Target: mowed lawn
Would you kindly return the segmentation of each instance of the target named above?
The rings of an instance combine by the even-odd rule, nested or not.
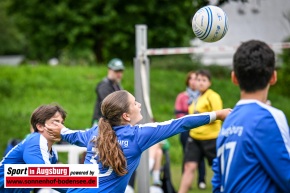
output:
[[[192,189],[187,193],[211,193],[212,191],[211,179],[213,175],[213,172],[211,168],[207,165],[206,174],[206,180],[207,188],[204,190],[202,190],[198,189],[197,184],[197,174],[196,172],[192,185]],[[177,193],[179,188],[181,179],[181,166],[176,164],[171,164],[171,177],[173,185]]]

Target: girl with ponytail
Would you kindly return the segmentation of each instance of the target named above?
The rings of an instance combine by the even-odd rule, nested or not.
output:
[[[124,90],[120,90],[112,93],[103,100],[101,107],[102,115],[98,125],[84,131],[69,130],[60,123],[55,123],[46,127],[52,136],[61,138],[69,143],[84,147],[88,147],[84,164],[98,164],[99,170],[99,188],[75,189],[69,189],[67,193],[74,192],[90,193],[101,192],[116,192],[120,193],[124,192],[131,176],[137,168],[141,158],[142,153],[151,146],[169,137],[196,127],[210,123],[216,120],[223,120],[230,113],[230,109],[225,109],[207,113],[189,115],[176,119],[169,120],[164,122],[158,123],[136,124],[142,120],[141,109],[141,104],[137,102],[132,94]]]

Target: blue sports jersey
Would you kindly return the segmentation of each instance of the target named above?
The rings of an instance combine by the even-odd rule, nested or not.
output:
[[[99,188],[94,189],[90,188],[84,189],[69,189],[68,192],[85,192],[89,193],[106,192],[113,192],[120,193],[124,192],[131,176],[138,166],[142,152],[149,148],[151,146],[159,142],[176,134],[214,121],[216,114],[212,112],[213,113],[207,113],[188,115],[181,118],[159,123],[152,123],[136,125],[135,126],[127,125],[117,126],[113,128],[117,136],[118,141],[123,151],[127,161],[127,167],[128,173],[123,176],[118,176],[111,168],[103,166],[98,160],[98,152],[92,141],[98,134],[98,128],[97,126],[85,131],[76,131],[65,129],[67,128],[62,129],[62,139],[72,144],[84,147],[87,147],[87,152],[84,164],[99,164]]]
[[[255,100],[240,100],[224,122],[221,130],[217,139],[217,157],[214,161],[213,167],[214,175],[212,181],[214,192],[218,192],[233,193],[237,192],[241,193],[245,192],[274,193],[290,192],[290,140],[289,127],[285,116],[283,112],[275,108]]]
[[[4,189],[4,165],[7,164],[55,164],[57,161],[57,153],[53,149],[52,153],[48,153],[48,147],[46,138],[39,133],[38,132],[34,132],[26,137],[24,140],[17,145],[12,148],[6,155],[0,163],[0,192],[7,193],[24,193],[28,192],[29,193],[31,189],[25,188],[8,188]]]

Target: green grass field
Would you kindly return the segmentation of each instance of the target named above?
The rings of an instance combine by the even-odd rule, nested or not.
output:
[[[197,185],[197,181],[196,176],[198,174],[195,174],[195,178],[193,183],[192,188],[189,192],[190,193],[211,193],[212,191],[211,179],[213,175],[213,173],[210,167],[208,165],[206,168],[206,180],[207,188],[204,190],[202,190],[198,189]],[[176,191],[178,191],[179,186],[181,177],[181,166],[178,164],[172,164],[171,167],[171,176],[173,185]]]

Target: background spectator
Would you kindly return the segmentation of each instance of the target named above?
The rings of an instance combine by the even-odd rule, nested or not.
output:
[[[221,125],[221,121],[215,121],[207,125],[204,125],[195,129],[190,130],[190,137],[189,137],[186,145],[185,156],[184,172],[182,176],[179,193],[187,193],[192,183],[194,176],[196,170],[200,161],[206,157],[210,166],[211,166],[214,159],[216,155],[216,139],[220,130]],[[189,107],[189,114],[199,114],[199,113],[215,111],[223,108],[222,101],[220,95],[211,89],[210,90],[211,82],[211,75],[209,71],[205,70],[199,70],[197,73],[198,88],[201,94],[197,101],[192,103]]]
[[[188,109],[189,105],[196,102],[200,94],[199,90],[197,89],[198,85],[197,86],[196,72],[192,71],[191,71],[187,73],[186,78],[185,84],[186,86],[186,90],[178,94],[178,95],[175,102],[175,114],[176,118],[179,118],[188,114]],[[206,171],[204,159],[202,159],[199,164],[198,167],[198,186],[201,190],[205,188],[205,175]],[[180,134],[180,141],[182,145],[183,152],[183,156],[184,158],[185,152],[186,142],[187,142],[189,135],[189,131],[187,131]],[[184,160],[183,158],[182,166],[182,174],[184,170]]]
[[[105,77],[102,81],[98,83],[95,90],[97,98],[96,100],[93,117],[93,125],[97,125],[98,121],[102,115],[101,110],[101,103],[105,97],[115,91],[122,90],[121,81],[123,77],[123,72],[125,68],[123,63],[120,59],[116,58],[113,59],[108,62],[108,72],[107,77]]]

